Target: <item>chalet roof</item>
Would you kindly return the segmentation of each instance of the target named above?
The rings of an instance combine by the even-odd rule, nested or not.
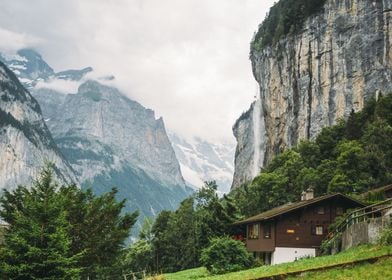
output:
[[[341,197],[345,199],[349,200],[361,207],[367,206],[361,202],[343,194],[339,193],[335,193],[333,194],[329,194],[311,199],[297,202],[293,203],[288,203],[278,207],[269,210],[248,218],[235,222],[234,225],[246,224],[247,223],[259,221],[268,220],[277,216],[308,206],[316,203],[322,201],[332,198],[337,197]]]

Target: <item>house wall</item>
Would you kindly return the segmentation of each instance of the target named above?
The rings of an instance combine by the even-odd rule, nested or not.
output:
[[[334,200],[329,200],[318,203],[281,216],[276,221],[276,247],[311,248],[318,248],[321,244],[322,241],[328,233],[329,226],[336,218],[338,216],[336,212],[337,207],[341,207],[343,211],[345,211],[356,206],[340,199],[336,199]],[[312,231],[313,226],[323,226],[323,235],[315,235]],[[324,214],[318,214],[317,210],[319,206],[324,207]],[[288,230],[294,230],[294,233],[288,233]]]
[[[246,246],[248,251],[253,252],[273,252],[275,248],[275,226],[272,222],[270,225],[271,225],[271,238],[267,239],[268,238],[264,238],[264,227],[263,223],[257,223],[260,225],[260,229],[259,238],[257,239],[247,239],[246,242]]]
[[[280,247],[276,247],[274,252],[272,255],[271,265],[283,263],[292,262],[299,259],[307,257],[315,257],[316,255],[316,249],[312,248],[296,248]]]
[[[283,216],[277,219],[276,234],[276,247],[282,247],[311,248],[320,246],[321,242],[326,236],[328,227],[331,222],[331,216],[335,217],[336,214],[332,212],[330,205],[324,203],[319,205],[324,207],[324,214],[317,214],[317,207],[309,207]],[[312,234],[312,226],[323,226],[323,235],[318,235]],[[288,230],[293,230],[295,233],[288,233]]]

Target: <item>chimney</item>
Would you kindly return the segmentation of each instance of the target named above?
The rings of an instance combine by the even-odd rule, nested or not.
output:
[[[306,191],[302,191],[301,196],[301,201],[303,201],[310,200],[314,198],[314,191],[312,187],[309,187]]]
[[[305,199],[306,200],[310,200],[314,198],[314,191],[312,187],[310,187],[306,190]]]
[[[307,200],[306,199],[306,191],[302,191],[301,196],[301,201]]]

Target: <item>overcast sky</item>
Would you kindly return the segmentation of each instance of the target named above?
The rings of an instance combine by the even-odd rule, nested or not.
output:
[[[33,47],[43,55],[45,60],[57,71],[72,68],[93,67],[98,74],[103,75],[114,74],[119,88],[131,98],[154,110],[157,117],[162,116],[168,129],[185,136],[197,136],[216,141],[234,141],[231,130],[232,125],[239,115],[248,108],[254,97],[257,86],[253,78],[249,58],[249,44],[253,34],[274,0],[18,0],[0,0],[0,48],[9,50],[24,47]]]

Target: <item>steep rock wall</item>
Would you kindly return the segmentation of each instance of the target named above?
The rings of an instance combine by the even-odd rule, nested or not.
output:
[[[251,51],[252,72],[260,87],[261,115],[260,120],[264,125],[255,128],[253,105],[243,118],[238,120],[233,129],[238,144],[236,152],[234,177],[232,189],[255,177],[254,168],[255,161],[260,169],[278,153],[297,144],[300,139],[313,139],[323,127],[335,124],[338,119],[349,115],[352,110],[357,111],[361,109],[366,101],[382,92],[388,94],[392,87],[391,63],[392,55],[390,44],[392,37],[392,0],[375,1],[363,0],[328,0],[321,12],[312,16],[306,20],[301,31],[284,37],[275,45],[266,47],[259,51]],[[261,135],[263,145],[256,144],[252,135]]]
[[[15,188],[19,185],[31,185],[33,181],[38,175],[44,165],[48,161],[54,163],[54,175],[56,179],[63,183],[78,182],[76,178],[73,170],[58,149],[46,125],[42,116],[40,107],[37,102],[25,88],[21,84],[14,74],[3,64],[0,61],[0,171],[0,190],[5,189],[11,190]]]

